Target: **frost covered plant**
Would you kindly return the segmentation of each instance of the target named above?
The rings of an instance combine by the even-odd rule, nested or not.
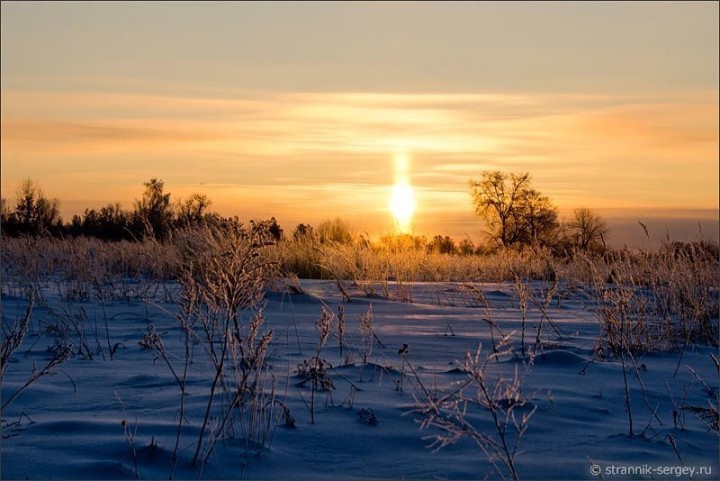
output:
[[[521,279],[519,275],[515,274],[514,279],[514,286],[518,296],[518,301],[522,316],[521,327],[521,351],[523,358],[526,356],[525,340],[526,324],[528,305],[528,287],[525,282]]]
[[[318,355],[326,343],[329,337],[331,326],[333,322],[334,318],[334,314],[327,309],[327,308],[323,306],[321,311],[321,315],[319,319],[315,322],[315,327],[318,332],[319,336],[319,340],[317,348]]]
[[[370,304],[366,312],[359,317],[359,329],[363,345],[363,364],[367,364],[368,359],[372,352],[374,332],[373,331],[373,317],[372,304]]]
[[[3,332],[3,341],[0,347],[0,383],[2,383],[4,376],[7,371],[9,359],[22,343],[29,327],[31,316],[34,304],[34,298],[31,298],[29,305],[24,316],[7,332]]]
[[[308,360],[304,360],[298,367],[298,375],[304,379],[300,385],[305,385],[310,384],[311,392],[310,402],[308,406],[311,416],[311,424],[315,424],[315,400],[317,391],[323,391],[328,393],[335,389],[334,384],[328,373],[333,366],[324,359],[317,356],[313,356]]]
[[[144,350],[151,350],[166,363],[176,381],[182,386],[183,383],[176,372],[167,356],[163,341],[161,337],[157,332],[154,325],[152,323],[148,325],[148,331],[138,343],[139,347]]]
[[[400,356],[402,361],[401,365],[400,378],[396,383],[396,390],[403,394],[403,389],[404,381],[406,374],[406,367],[410,367],[408,363],[409,346],[406,342],[398,351],[398,355]]]
[[[6,332],[3,328],[3,340],[0,346],[0,385],[1,387],[7,371],[10,359],[15,352],[22,344],[29,328],[31,316],[35,301],[35,296],[34,291],[30,295],[30,301],[25,313],[22,318],[18,320],[12,328]],[[0,419],[4,425],[4,415],[7,409],[17,398],[23,392],[34,383],[45,376],[55,374],[54,368],[71,357],[72,353],[72,344],[64,345],[52,354],[54,355],[43,368],[39,369],[33,364],[32,370],[24,384],[13,393],[4,397],[0,406]]]
[[[122,415],[121,425],[123,429],[123,434],[124,438],[131,450],[133,465],[133,470],[135,475],[135,479],[140,480],[140,475],[138,467],[138,460],[136,440],[137,434],[137,419],[133,427],[131,430],[127,417],[127,413],[124,404],[117,391],[115,391],[115,396],[121,408],[123,416]]]
[[[256,308],[262,300],[267,288],[279,274],[277,262],[269,261],[263,249],[272,244],[272,236],[262,222],[249,231],[240,226],[230,226],[222,228],[213,228],[209,227],[182,231],[176,235],[176,242],[180,252],[178,269],[180,281],[183,286],[192,281],[202,303],[212,310],[221,311],[229,317],[230,326],[238,335],[240,310]]]
[[[720,393],[708,385],[691,367],[687,366],[694,377],[698,379],[703,386],[704,390],[707,395],[707,406],[684,405],[681,409],[694,414],[707,425],[709,431],[713,431],[720,437]],[[711,354],[711,356],[719,375],[720,373],[720,363],[716,357]]]
[[[275,396],[276,378],[270,372],[268,360],[273,335],[272,330],[262,332],[263,320],[261,305],[267,287],[277,279],[278,264],[268,259],[265,248],[273,243],[268,224],[258,223],[248,230],[236,224],[220,227],[206,227],[176,232],[175,241],[179,254],[178,276],[182,289],[183,313],[180,319],[185,334],[185,371],[179,382],[184,396],[185,378],[190,352],[188,347],[191,342],[201,343],[211,366],[211,382],[191,464],[207,461],[219,439],[239,433],[248,445],[267,447],[272,438],[271,432],[277,424],[275,406],[279,403]],[[243,321],[243,311],[255,311],[249,323]],[[225,402],[218,406],[214,402],[220,393]]]
[[[601,354],[607,356],[618,356],[624,350],[635,354],[643,352],[663,352],[677,350],[684,351],[691,343],[719,347],[718,324],[720,317],[720,309],[718,301],[718,287],[720,283],[719,260],[710,247],[693,244],[670,244],[661,245],[656,251],[633,253],[620,252],[609,258],[608,263],[609,274],[603,274],[598,260],[588,258],[584,259],[590,269],[596,298],[599,305],[598,314],[603,330],[596,349]]]
[[[238,430],[245,441],[264,448],[270,445],[273,433],[281,415],[285,418],[286,425],[291,426],[293,421],[288,408],[278,399],[276,394],[277,378],[272,373],[268,360],[271,353],[270,348],[273,338],[273,329],[262,331],[264,318],[261,311],[257,311],[249,323],[245,324],[239,338],[231,334],[229,347],[230,361],[229,369],[235,381],[224,391],[230,402],[224,413],[213,439],[213,444],[226,432],[232,433]],[[282,409],[281,414],[275,411],[276,405]],[[207,460],[213,445],[212,444],[204,460]],[[246,448],[250,448],[251,444],[246,444]]]
[[[318,390],[329,392],[335,388],[331,378],[329,376],[329,371],[332,367],[326,360],[321,357],[321,352],[329,337],[335,315],[323,305],[320,318],[314,323],[319,336],[318,343],[316,349],[316,355],[298,365],[297,373],[303,380],[302,385],[310,384],[311,390],[311,396],[309,405],[309,409],[311,414],[311,423],[315,424],[315,397]]]
[[[362,342],[362,367],[366,366],[369,362],[369,358],[373,351],[373,346],[376,341],[381,348],[386,347],[381,341],[375,332],[373,326],[373,313],[372,304],[369,305],[365,313],[359,316],[359,329]],[[360,381],[363,382],[363,369],[360,370]]]
[[[344,308],[341,304],[338,308],[337,323],[337,336],[339,345],[340,353],[340,357],[343,357],[344,348],[346,347],[345,340],[345,329],[344,312]]]
[[[509,355],[511,351],[507,348],[498,353],[492,353],[482,358],[480,346],[475,354],[466,351],[464,369],[468,377],[462,384],[449,387],[445,390],[433,391],[426,389],[416,373],[417,388],[415,393],[416,405],[414,412],[420,415],[421,429],[435,428],[440,431],[424,438],[432,441],[430,447],[438,450],[455,443],[464,438],[470,438],[481,450],[502,479],[518,479],[515,461],[518,455],[520,442],[536,409],[535,405],[523,394],[523,378],[516,366],[513,378],[507,379],[502,377],[490,378],[487,366],[501,355]],[[488,412],[495,431],[489,432],[480,428],[474,412]],[[509,341],[506,336],[501,345],[507,347]]]

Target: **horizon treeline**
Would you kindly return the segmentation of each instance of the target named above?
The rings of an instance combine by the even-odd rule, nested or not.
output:
[[[19,184],[15,209],[11,209],[6,199],[2,197],[0,213],[0,227],[2,234],[11,237],[23,236],[70,237],[86,236],[108,241],[139,241],[150,238],[160,241],[166,241],[174,229],[204,224],[225,227],[242,225],[237,217],[223,217],[216,213],[209,212],[211,201],[207,196],[200,194],[193,194],[188,198],[171,203],[171,193],[164,193],[164,181],[153,178],[143,184],[145,188],[141,198],[135,200],[131,210],[124,210],[119,203],[110,203],[100,209],[86,209],[82,215],[74,215],[69,223],[64,222],[59,212],[59,199],[47,199],[41,188],[32,179],[25,179]],[[275,221],[276,226],[270,231],[280,238],[279,227]]]
[[[496,171],[484,171],[479,180],[470,180],[469,185],[474,211],[485,223],[488,242],[476,246],[468,236],[457,242],[449,236],[437,235],[431,238],[406,234],[388,234],[380,237],[380,246],[393,250],[425,250],[430,253],[468,255],[489,253],[499,248],[542,247],[562,256],[574,250],[605,253],[608,249],[605,241],[610,231],[604,219],[590,208],[577,208],[569,220],[561,221],[551,200],[533,188],[529,174],[512,174]],[[74,215],[69,222],[64,222],[59,212],[59,200],[47,198],[37,183],[30,179],[22,180],[17,191],[14,210],[3,196],[0,210],[0,231],[3,236],[91,237],[107,241],[138,241],[153,239],[162,242],[169,240],[174,230],[202,226],[245,229],[238,216],[224,217],[210,211],[211,201],[206,195],[196,193],[173,202],[162,180],[153,178],[143,184],[144,190],[140,199],[136,199],[131,210],[123,209],[119,203],[110,203],[100,209],[86,209],[82,215]],[[249,220],[251,230],[263,225],[274,241],[306,239],[326,243],[373,245],[366,235],[354,236],[350,225],[339,217],[323,221],[316,227],[304,223],[298,224],[288,237],[275,218],[265,220]]]

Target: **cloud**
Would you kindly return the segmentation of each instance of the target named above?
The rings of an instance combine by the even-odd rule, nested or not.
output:
[[[71,178],[85,180],[87,188],[81,198],[101,198],[116,178],[128,179],[126,190],[134,189],[150,176],[159,176],[189,191],[194,186],[228,184],[237,188],[222,190],[223,200],[215,203],[232,207],[232,198],[282,210],[302,209],[330,215],[354,210],[386,212],[385,190],[392,184],[394,156],[401,147],[410,158],[409,177],[418,190],[418,203],[436,216],[465,215],[469,204],[467,181],[488,169],[531,173],[538,188],[562,206],[623,207],[655,206],[716,207],[718,195],[718,109],[715,91],[657,97],[514,93],[430,93],[314,92],[280,93],[237,92],[235,96],[154,95],[138,93],[58,92],[3,90],[2,121],[3,191],[25,176],[42,177],[45,185]]]

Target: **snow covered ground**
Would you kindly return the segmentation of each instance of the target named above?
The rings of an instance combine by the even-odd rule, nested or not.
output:
[[[513,353],[489,362],[484,374],[488,382],[522,377],[521,392],[528,402],[517,414],[533,412],[515,458],[519,479],[718,479],[718,434],[685,406],[706,406],[718,388],[718,373],[712,359],[714,348],[691,346],[683,353],[637,355],[638,370],[628,370],[634,436],[630,436],[621,360],[593,358],[593,346],[601,330],[591,297],[578,288],[551,302],[541,330],[542,351],[531,361],[522,358],[520,344],[522,313],[512,284],[474,284],[475,291],[454,282],[404,285],[412,303],[353,292],[351,302],[343,302],[334,282],[302,281],[303,293],[269,293],[265,299],[263,331],[273,329],[268,368],[276,380],[276,397],[288,408],[295,427],[288,427],[280,415],[278,426],[269,426],[267,448],[257,455],[239,434],[218,439],[206,463],[191,466],[214,372],[202,345],[195,345],[186,388],[185,417],[176,464],[172,458],[180,410],[180,388],[167,364],[152,351],[139,346],[151,323],[162,338],[166,355],[177,373],[182,371],[185,345],[178,320],[178,285],[158,290],[153,300],[111,300],[104,306],[93,300],[66,302],[50,288],[44,294],[45,302],[35,307],[26,339],[10,360],[2,386],[2,400],[6,400],[26,382],[34,367],[41,369],[53,355],[48,350],[58,336],[58,324],[69,326],[68,336],[77,352],[80,326],[93,356],[75,355],[30,386],[8,406],[4,414],[1,479],[136,479],[214,479],[459,479],[499,479],[508,472],[497,458],[498,469],[469,437],[436,451],[428,448],[438,428],[419,429],[423,417],[416,410],[424,388],[432,394],[447,393],[468,380],[463,358],[482,346],[481,358],[490,353],[503,334],[511,334]],[[334,330],[322,351],[334,389],[315,393],[315,424],[311,423],[311,387],[298,374],[298,365],[315,355],[319,336],[315,325],[324,306],[337,316],[340,305],[344,308],[345,345],[342,351]],[[479,432],[499,441],[489,409],[468,407],[467,418]],[[6,329],[23,316],[28,301],[7,295],[2,301],[3,325]],[[363,364],[364,346],[359,320],[372,304],[372,350]],[[534,344],[541,312],[531,304],[526,315],[528,353]],[[212,429],[222,421],[215,417],[226,400],[219,395],[207,424]],[[119,344],[112,361],[107,348],[108,334],[111,345]],[[406,365],[398,352],[407,343]],[[248,323],[253,313],[243,312],[241,321]]]

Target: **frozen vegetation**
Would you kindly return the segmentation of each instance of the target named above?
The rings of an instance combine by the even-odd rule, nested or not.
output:
[[[462,257],[438,256],[417,260],[409,254],[374,254],[366,249],[328,244],[309,251],[328,279],[299,279],[286,271],[289,254],[268,242],[262,231],[196,229],[176,234],[170,244],[14,239],[3,243],[2,322],[2,479],[718,479],[718,259],[700,247],[603,258],[584,255],[561,261],[539,252],[463,258],[474,272],[459,271]]]

